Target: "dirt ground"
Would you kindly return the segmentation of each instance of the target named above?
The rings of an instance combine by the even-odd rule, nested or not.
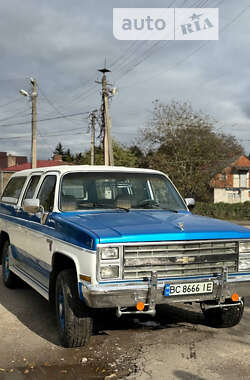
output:
[[[228,329],[213,329],[206,326],[198,305],[163,306],[159,308],[156,318],[138,318],[134,316],[118,319],[110,312],[101,312],[97,321],[91,344],[87,348],[67,349],[61,347],[57,337],[54,314],[46,300],[28,287],[12,290],[6,289],[3,285],[0,277],[0,380],[39,379],[87,379],[113,379],[117,378],[133,380],[164,379],[198,380],[217,379],[250,379],[250,297],[246,303],[245,312],[242,321],[238,326]]]

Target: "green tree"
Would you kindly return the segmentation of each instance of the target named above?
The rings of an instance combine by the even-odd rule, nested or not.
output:
[[[184,197],[188,197],[192,196],[199,200],[207,201],[211,200],[211,193],[210,182],[213,176],[236,159],[239,155],[243,154],[243,149],[234,136],[224,134],[215,130],[216,122],[210,117],[200,112],[195,112],[189,103],[180,103],[173,100],[171,104],[164,105],[155,100],[151,121],[150,119],[140,136],[141,145],[146,155],[146,163],[148,167],[161,170],[168,174]]]
[[[61,155],[63,161],[70,162],[74,161],[74,156],[71,152],[69,148],[68,149],[64,148],[61,142],[59,142],[56,147],[53,153],[53,155]]]
[[[53,150],[53,155],[62,155],[62,156],[64,155],[64,151],[65,151],[61,142],[59,142],[56,147],[54,151]]]
[[[114,163],[116,166],[137,167],[139,162],[139,161],[135,153],[127,147],[122,145],[117,142],[113,140],[113,147]],[[100,146],[95,148],[95,165],[104,165],[103,150]],[[88,150],[88,151],[83,154],[82,154],[80,158],[76,159],[77,164],[90,164],[90,150]]]

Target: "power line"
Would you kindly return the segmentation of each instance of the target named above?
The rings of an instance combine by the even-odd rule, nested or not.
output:
[[[83,130],[79,128],[74,130],[71,130],[71,131],[65,130],[60,131],[60,133],[55,133],[44,135],[39,134],[39,137],[44,138],[54,136],[61,136],[61,135],[63,131],[64,135],[70,135],[68,136],[82,134],[86,134],[89,132],[87,131],[81,131]],[[13,140],[17,139],[30,138],[30,134],[24,134],[22,135],[13,136],[5,137],[0,137],[0,140]],[[78,131],[76,132],[78,133],[72,133],[72,131]],[[65,133],[65,132],[69,132],[70,133]]]
[[[8,102],[0,105],[0,108],[4,107],[8,105],[13,104],[19,101],[20,101],[20,97],[16,98],[15,99]]]
[[[61,116],[64,116],[64,113],[50,100],[43,90],[39,84],[39,88],[40,92],[44,98],[51,107],[53,109]],[[69,119],[70,123],[75,124],[75,123],[76,122],[70,120]],[[76,121],[77,125],[79,123],[77,122],[81,123],[78,121]]]
[[[180,65],[190,58],[203,48],[205,46],[211,42],[212,41],[206,41],[193,50],[186,56],[179,61],[175,63],[173,67],[168,69],[169,70],[165,70],[164,73],[165,74],[170,71],[174,69],[173,68]],[[228,23],[220,30],[221,34],[223,32],[236,21],[245,13],[246,13],[249,8],[250,8],[250,3],[249,5],[245,7]],[[146,79],[151,79],[160,73],[158,71]],[[138,82],[134,82],[133,84],[137,84],[141,82],[142,81]],[[221,0],[220,3],[221,3],[225,0]]]
[[[169,44],[170,41],[155,41],[150,47],[144,51],[144,53],[139,59],[139,61],[137,57],[135,57],[126,61],[126,59],[122,62],[126,62],[122,64],[123,66],[127,64],[132,64],[132,66],[127,68],[125,71],[126,72],[123,72],[118,80],[119,80],[132,71],[143,62],[152,54],[154,49],[158,46],[161,45],[162,47],[163,43],[165,45]],[[221,4],[224,0],[222,0],[218,2],[217,6]],[[210,0],[205,0],[205,3],[202,5],[204,6]],[[170,5],[170,6],[174,4],[175,2],[174,0]],[[195,4],[194,4],[191,6],[195,6]],[[137,59],[137,63],[136,61]]]
[[[0,119],[0,122],[7,121],[17,117],[25,115],[26,116],[30,116],[31,114],[31,112],[30,112],[26,109],[22,112],[19,111],[13,115],[9,116],[7,116],[4,118]]]
[[[90,113],[88,112],[78,112],[80,113],[67,114],[60,116],[53,117],[41,119],[38,119],[37,122],[41,122],[54,120],[58,119],[69,118],[71,117],[85,115]],[[12,124],[0,124],[0,127],[5,127],[21,125],[26,125],[29,121],[25,122],[23,122]]]

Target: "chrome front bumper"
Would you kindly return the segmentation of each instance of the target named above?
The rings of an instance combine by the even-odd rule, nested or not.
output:
[[[88,306],[92,308],[116,308],[135,307],[137,302],[141,301],[146,305],[150,314],[155,314],[155,305],[162,304],[166,304],[182,302],[198,302],[215,301],[222,304],[227,299],[231,297],[233,293],[237,293],[241,297],[250,296],[250,273],[246,274],[228,274],[227,268],[223,268],[221,274],[215,277],[212,276],[200,279],[195,279],[191,277],[183,279],[162,281],[157,279],[157,272],[152,272],[151,278],[147,281],[139,283],[137,282],[124,282],[110,283],[94,286],[87,283],[83,283],[79,284],[80,298],[85,301]],[[179,296],[164,296],[164,290],[165,284],[191,283],[197,283],[201,281],[213,281],[214,285],[212,293],[204,294],[199,294]],[[137,313],[145,313],[144,311]]]

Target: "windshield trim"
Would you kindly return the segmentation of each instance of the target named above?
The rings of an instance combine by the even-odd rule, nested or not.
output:
[[[66,175],[74,173],[83,174],[95,174],[99,173],[105,175],[117,173],[124,174],[132,174],[130,175],[137,174],[142,175],[142,174],[155,176],[162,176],[166,178],[171,184],[178,195],[182,203],[183,207],[175,211],[162,208],[130,208],[129,211],[137,210],[146,211],[152,210],[153,211],[165,211],[174,212],[185,211],[189,211],[189,210],[183,198],[178,190],[174,184],[168,176],[164,173],[156,170],[148,171],[142,172],[144,171],[139,171],[135,170],[123,171],[122,172],[118,170],[106,171],[95,170],[91,171],[74,170],[70,171],[70,170],[64,173],[60,177],[59,187],[58,190],[57,199],[58,211],[65,213],[79,212],[100,211],[110,211],[114,210],[119,211],[119,208],[91,208],[72,210],[70,211],[62,210],[61,205],[61,197],[62,185],[65,174]],[[124,211],[121,208],[120,211]]]

